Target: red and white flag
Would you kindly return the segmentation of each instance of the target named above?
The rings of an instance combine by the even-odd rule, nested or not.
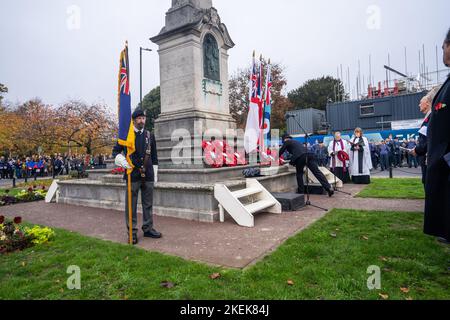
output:
[[[262,111],[263,102],[262,99],[262,71],[261,62],[256,60],[254,54],[253,59],[253,64],[251,73],[249,87],[250,85],[249,109],[246,127],[245,134],[244,146],[247,153],[250,153],[258,150],[258,145],[261,134],[261,128],[263,112]]]

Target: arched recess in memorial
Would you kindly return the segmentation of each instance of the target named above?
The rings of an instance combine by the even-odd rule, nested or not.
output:
[[[203,54],[204,76],[205,78],[210,80],[219,81],[219,83],[221,79],[220,74],[220,52],[217,41],[214,36],[210,33],[205,35],[203,42]]]

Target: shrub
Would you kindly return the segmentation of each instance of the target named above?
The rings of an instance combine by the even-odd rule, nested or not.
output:
[[[31,188],[37,184],[41,187],[44,186],[48,188],[53,182],[53,180],[51,179],[46,179],[44,180],[34,181],[30,181],[26,183],[19,183],[17,186],[20,188],[26,188],[31,187]]]
[[[69,174],[72,179],[85,179],[89,177],[89,174],[87,172],[83,171],[71,171]]]
[[[26,234],[22,229],[20,225],[22,221],[21,217],[17,217],[12,221],[7,221],[4,217],[0,217],[0,221],[4,222],[0,225],[0,254],[12,252],[25,249],[30,247],[34,244],[32,243],[33,239],[32,236]]]
[[[32,242],[33,244],[38,245],[46,243],[53,239],[53,238],[55,234],[53,230],[47,227],[43,227],[35,226],[32,228],[25,228],[25,234],[33,238]]]
[[[17,203],[24,202],[29,202],[44,200],[47,193],[47,190],[45,186],[41,186],[39,190],[38,187],[33,187],[29,186],[28,189],[21,190],[17,195],[13,196],[8,194],[0,195],[0,206],[12,205]]]
[[[7,195],[3,195],[5,196],[0,196],[0,206],[5,205],[3,206],[10,205],[14,204],[18,202],[18,199],[16,197]]]
[[[8,253],[23,250],[33,246],[34,245],[40,245],[49,242],[55,236],[55,232],[51,229],[47,227],[43,227],[35,226],[31,228],[22,228],[22,217],[15,217],[12,221],[8,220],[3,216],[0,216],[0,254]]]
[[[35,191],[29,189],[28,191],[22,191],[16,195],[16,199],[21,202],[30,202],[37,201],[45,199],[46,192],[41,190]]]

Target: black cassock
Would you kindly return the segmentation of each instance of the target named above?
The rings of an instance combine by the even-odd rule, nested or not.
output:
[[[426,182],[426,198],[425,219],[424,232],[429,235],[440,237],[450,240],[450,169],[444,158],[450,151],[450,76],[437,95],[433,103],[432,112],[428,129],[428,164]]]

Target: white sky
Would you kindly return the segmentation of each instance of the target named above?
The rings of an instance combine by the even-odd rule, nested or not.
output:
[[[238,67],[245,67],[250,61],[253,49],[274,61],[281,62],[287,67],[288,89],[294,89],[308,79],[325,75],[337,76],[337,66],[343,64],[344,75],[349,65],[351,77],[354,86],[359,58],[363,75],[369,76],[368,56],[372,55],[372,67],[375,80],[384,80],[388,53],[391,57],[391,66],[405,72],[404,52],[406,46],[408,54],[408,72],[418,74],[418,52],[425,43],[427,61],[430,71],[436,69],[435,46],[439,49],[439,68],[443,70],[441,45],[449,26],[450,0],[419,1],[415,0],[371,0],[310,1],[298,0],[212,0],[237,46],[230,51],[229,73],[233,73]],[[87,102],[105,101],[114,111],[116,107],[118,59],[125,40],[129,40],[133,99],[134,107],[139,101],[139,46],[151,48],[154,52],[144,54],[144,94],[159,84],[159,62],[156,51],[157,47],[147,39],[158,34],[164,23],[165,13],[171,5],[171,0],[131,0],[127,1],[109,0],[2,0],[0,15],[0,29],[2,33],[0,53],[0,83],[6,84],[10,91],[5,98],[12,102],[21,102],[34,97],[40,97],[46,103],[58,104],[70,98],[80,98]],[[73,12],[68,12],[73,5],[80,9],[80,29],[69,28]]]

